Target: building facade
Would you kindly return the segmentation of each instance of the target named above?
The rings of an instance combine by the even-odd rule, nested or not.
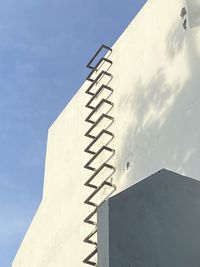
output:
[[[149,0],[115,43],[111,49],[104,48],[106,60],[102,60],[82,86],[54,123],[49,129],[45,171],[43,199],[13,262],[13,267],[62,267],[71,266],[75,267],[86,266],[83,261],[94,250],[95,244],[89,244],[82,241],[95,230],[95,226],[84,222],[85,218],[94,211],[95,207],[88,205],[88,197],[105,181],[105,177],[109,177],[106,186],[95,193],[93,202],[98,204],[108,196],[111,188],[116,194],[161,169],[166,168],[180,174],[195,178],[199,178],[200,150],[200,125],[199,121],[200,107],[200,0]],[[91,188],[84,185],[91,176],[91,172],[97,170],[106,163],[114,168],[111,176],[100,171],[95,187]],[[87,136],[88,131],[96,121],[100,122],[91,129],[92,138]],[[92,109],[87,107],[88,103],[93,103],[93,108],[99,106],[91,115]],[[111,149],[104,149],[90,162],[92,158],[103,146]],[[98,106],[102,99],[107,99],[102,104]],[[99,120],[102,114],[106,114],[103,119]],[[93,138],[98,142],[91,144]],[[95,233],[91,240],[96,240]],[[95,255],[91,262],[96,262]],[[105,90],[99,90],[103,85]],[[88,87],[93,95],[88,93]],[[103,135],[98,135],[104,129]],[[87,150],[93,149],[89,154]],[[85,168],[89,166],[94,169]]]

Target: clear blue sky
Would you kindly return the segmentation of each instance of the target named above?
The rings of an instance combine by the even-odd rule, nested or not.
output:
[[[40,0],[1,0],[0,19],[0,267],[10,267],[17,250],[41,200],[43,183],[44,168],[47,133],[49,127],[82,84],[88,72],[85,65],[98,47],[103,43],[110,45],[114,43],[141,7],[146,1],[142,0]]]

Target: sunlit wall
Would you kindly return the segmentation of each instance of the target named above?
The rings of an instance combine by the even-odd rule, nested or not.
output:
[[[108,84],[115,90],[110,99],[115,103],[112,115],[116,118],[110,129],[115,135],[111,145],[117,151],[111,163],[117,168],[113,177],[118,192],[162,168],[166,168],[184,175],[195,178],[199,178],[200,148],[200,125],[199,121],[200,107],[200,28],[196,18],[197,10],[195,6],[199,7],[199,1],[194,0],[187,6],[185,0],[149,0],[137,16],[113,46],[113,51],[109,57],[114,62],[108,71],[114,76]],[[25,237],[13,263],[13,267],[63,267],[70,266],[77,267],[84,266],[82,261],[92,249],[90,245],[83,244],[83,239],[92,229],[82,222],[87,215],[90,209],[83,202],[91,191],[83,185],[90,173],[83,168],[90,156],[83,152],[88,143],[88,139],[84,135],[89,126],[84,120],[88,113],[85,107],[88,98],[84,93],[90,83],[85,82],[78,92],[49,130],[48,139],[43,200]],[[184,19],[180,16],[183,7],[186,7],[186,30],[183,26]],[[108,68],[105,63],[100,69]],[[97,83],[97,87],[101,84]]]

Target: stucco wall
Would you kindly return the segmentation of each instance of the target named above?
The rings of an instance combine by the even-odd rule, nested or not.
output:
[[[83,106],[83,97],[80,92],[85,89],[81,89],[63,112],[49,130],[46,161],[44,190],[42,202],[28,231],[23,241],[12,266],[44,267],[49,266],[53,267],[58,266],[80,266],[85,255],[90,252],[88,247],[83,243],[83,239],[89,231],[88,227],[83,223],[83,219],[88,212],[87,206],[82,203],[88,194],[87,190],[84,186],[85,175],[83,166],[86,159],[83,150],[85,140],[84,135],[84,127],[83,123],[85,116]],[[80,120],[82,123],[80,128]]]
[[[200,78],[200,27],[184,32],[180,15],[181,10],[184,5],[184,1],[154,1],[148,2],[144,8],[114,46],[112,57],[114,62],[112,71],[114,75],[113,84],[115,88],[116,117],[115,128],[116,135],[115,146],[118,150],[117,157],[117,171],[116,176],[119,190],[126,187],[162,168],[167,168],[194,178],[199,176],[200,142],[200,128],[199,124],[200,100],[199,86]],[[130,162],[130,167],[127,172],[126,168],[126,162]]]
[[[182,0],[149,0],[141,11],[114,45],[110,58],[114,62],[109,71],[113,74],[113,78],[109,85],[115,90],[111,98],[115,105],[114,111],[115,121],[111,129],[116,134],[111,146],[117,151],[113,163],[117,168],[114,179],[119,191],[135,183],[162,168],[167,168],[190,177],[199,177],[200,141],[200,127],[199,123],[200,105],[200,93],[199,89],[200,77],[200,28],[196,27],[191,30],[184,31],[180,14],[182,8],[186,3]],[[60,267],[69,266],[78,267],[83,266],[82,261],[91,250],[91,246],[85,244],[81,241],[89,232],[91,228],[84,224],[83,220],[88,213],[88,207],[82,203],[90,191],[83,185],[90,173],[83,168],[89,156],[83,152],[89,141],[83,136],[89,126],[84,120],[88,112],[85,107],[88,98],[84,93],[88,85],[86,81],[49,130],[45,174],[45,182],[43,199],[39,209],[25,237],[13,263],[13,267]],[[126,168],[129,161],[129,169]]]

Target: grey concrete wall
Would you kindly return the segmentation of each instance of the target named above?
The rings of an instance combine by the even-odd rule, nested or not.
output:
[[[109,209],[108,202],[107,200],[103,206],[102,205],[98,212],[98,232],[103,234],[98,235],[98,251],[99,249],[98,258],[98,265],[101,266],[105,267],[109,267]]]
[[[186,2],[187,4],[189,19],[190,26],[193,28],[198,27],[200,26],[200,0],[187,0]]]
[[[99,257],[103,257],[104,254],[110,254],[105,265],[99,264],[99,267],[170,267],[200,267],[200,182],[177,174],[166,170],[162,170],[113,197],[109,199],[105,206],[108,206],[109,212],[109,233],[107,233],[108,225],[105,231],[101,227],[98,232],[99,240]],[[103,245],[103,237],[107,240],[107,234],[109,237],[109,248]],[[97,219],[102,221],[103,216],[102,209]],[[105,217],[108,213],[105,207]]]

